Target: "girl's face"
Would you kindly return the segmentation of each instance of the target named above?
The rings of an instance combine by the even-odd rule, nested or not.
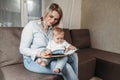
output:
[[[53,39],[56,43],[60,44],[63,43],[64,39],[64,33],[60,33],[62,34],[56,35],[54,33],[53,38]]]
[[[60,16],[57,11],[51,11],[53,12],[49,12],[44,21],[45,21],[48,26],[52,26],[58,22],[60,18]]]

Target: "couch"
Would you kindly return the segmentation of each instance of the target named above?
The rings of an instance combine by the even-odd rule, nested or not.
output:
[[[112,53],[114,52],[109,52],[101,50],[95,49],[91,47],[90,34],[88,29],[74,29],[70,30],[68,29],[64,29],[65,33],[65,38],[68,42],[73,44],[74,45],[80,50],[76,51],[78,52],[79,62],[79,80],[89,80],[91,77],[96,76],[97,76],[103,79],[104,80],[120,80],[120,75],[119,77],[120,71],[120,54]],[[19,52],[19,46],[22,28],[23,27],[0,27],[0,80],[63,80],[62,76],[46,74],[40,74],[32,72],[29,71],[24,68],[23,63],[22,55]]]

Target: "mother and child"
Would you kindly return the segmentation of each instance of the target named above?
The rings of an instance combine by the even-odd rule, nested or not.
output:
[[[64,33],[63,29],[58,26],[63,16],[63,13],[61,8],[58,4],[54,3],[52,3],[46,10],[43,16],[38,20],[34,20],[29,22],[24,28],[22,32],[20,44],[20,52],[23,56],[24,67],[28,70],[34,72],[38,73],[51,74],[61,75],[64,79],[65,80],[78,80],[78,58],[77,54],[74,54],[75,52],[72,54],[68,55],[64,57],[54,58],[50,55],[52,54],[56,54],[58,53],[63,54],[67,54],[67,52],[71,50],[75,50],[76,48],[76,47],[70,44],[65,40],[64,39]]]

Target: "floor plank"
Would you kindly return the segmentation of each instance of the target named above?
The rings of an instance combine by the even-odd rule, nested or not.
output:
[[[93,77],[89,80],[104,80],[98,77]]]

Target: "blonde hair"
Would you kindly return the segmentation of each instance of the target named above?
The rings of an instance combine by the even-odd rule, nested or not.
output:
[[[60,16],[59,20],[58,21],[55,25],[58,25],[63,15],[62,9],[61,8],[58,4],[54,3],[52,3],[45,11],[43,17],[42,16],[43,19],[46,18],[47,15],[51,12],[56,11]]]
[[[58,27],[54,27],[53,30],[53,35],[58,35],[62,33],[64,34],[64,30],[62,28]]]

